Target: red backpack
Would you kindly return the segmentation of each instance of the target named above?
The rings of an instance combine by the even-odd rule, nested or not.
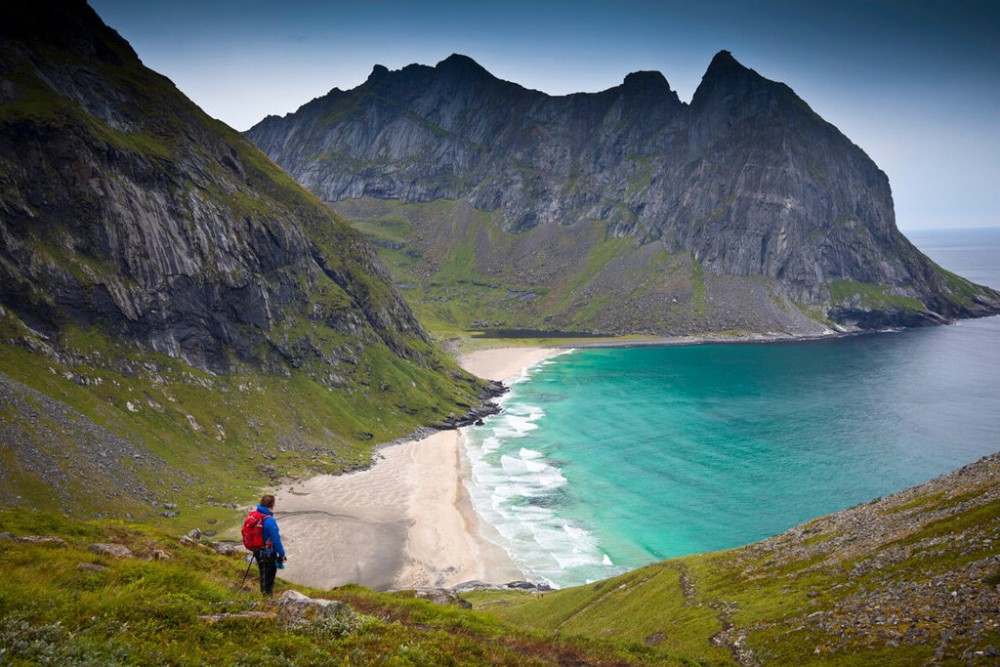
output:
[[[265,543],[263,537],[263,522],[267,515],[265,515],[255,509],[250,512],[243,523],[242,532],[243,543],[245,548],[252,551],[256,551],[264,547]]]

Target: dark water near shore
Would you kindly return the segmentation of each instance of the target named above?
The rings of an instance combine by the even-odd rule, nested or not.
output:
[[[472,475],[470,489],[477,511],[500,533],[498,540],[530,574],[565,586],[605,577],[668,557],[738,546],[773,535],[798,523],[906,488],[1000,450],[1000,317],[947,326],[832,340],[786,344],[579,350],[536,366],[506,399],[506,413],[468,432]],[[1000,229],[910,233],[911,240],[937,263],[974,281],[1000,288]]]

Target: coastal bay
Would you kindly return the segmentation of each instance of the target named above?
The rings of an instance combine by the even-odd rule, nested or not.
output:
[[[347,474],[316,476],[278,489],[276,511],[289,559],[281,577],[295,583],[324,588],[355,582],[378,590],[453,586],[474,579],[498,584],[525,576],[503,549],[483,537],[484,526],[472,508],[461,478],[463,462],[460,430],[446,430],[425,437],[379,448],[371,468]],[[529,347],[489,349],[470,353],[458,359],[466,370],[486,379],[502,381],[516,377],[527,368],[562,351],[545,348]]]
[[[454,431],[379,450],[377,464],[367,471],[299,483],[279,494],[281,523],[294,543],[287,578],[319,586],[355,581],[379,588],[449,585],[476,578],[496,582],[525,577],[565,585],[603,577],[671,556],[732,547],[768,537],[797,523],[916,484],[995,451],[996,392],[992,388],[999,317],[942,327],[820,341],[754,346],[708,345],[640,350],[582,350],[556,365],[538,365],[563,350],[540,348],[510,348],[472,352],[459,360],[467,370],[487,379],[512,381],[533,367],[532,379],[503,398],[506,415],[465,431],[462,442]],[[943,265],[990,285],[997,285],[995,230],[918,239]],[[644,474],[658,470],[650,488],[638,489]],[[524,495],[525,484],[537,482],[539,493]],[[628,386],[602,383],[620,377]],[[620,470],[621,484],[607,476]],[[643,396],[653,402],[640,409]]]
[[[688,340],[688,345],[617,349],[583,349],[533,370],[529,381],[515,384],[504,400],[504,413],[466,431],[466,450],[475,467],[469,488],[477,511],[504,538],[500,542],[531,577],[565,587],[603,579],[667,558],[728,549],[765,539],[803,522],[916,485],[996,451],[998,399],[994,381],[1000,364],[1000,317],[961,321],[949,326],[761,345],[737,345]],[[989,285],[1000,285],[998,229],[921,235],[918,243],[943,265]]]

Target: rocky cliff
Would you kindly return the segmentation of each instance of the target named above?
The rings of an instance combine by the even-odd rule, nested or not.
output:
[[[0,480],[21,490],[40,484],[75,487],[87,467],[70,460],[101,461],[110,488],[154,451],[161,459],[146,471],[162,483],[164,459],[187,469],[197,459],[206,480],[220,473],[204,462],[257,470],[246,479],[278,476],[286,465],[246,464],[255,449],[308,453],[330,470],[365,462],[363,446],[466,413],[485,385],[461,371],[434,346],[394,286],[371,245],[234,130],[208,117],[163,77],[144,67],[130,46],[81,0],[44,2],[0,5],[0,346],[0,383],[10,395],[0,418]],[[36,390],[60,403],[41,410]],[[98,486],[104,477],[90,477],[84,483]]]
[[[6,8],[2,27],[5,45],[0,55],[0,187],[3,193],[0,227],[0,300],[35,331],[53,338],[67,325],[97,326],[203,369],[226,372],[235,362],[276,367],[321,357],[334,368],[341,359],[356,359],[366,343],[386,344],[400,355],[418,358],[428,342],[421,328],[394,291],[369,245],[313,198],[301,190],[236,133],[203,114],[166,79],[143,67],[131,48],[80,3],[67,3],[73,10]],[[341,337],[341,346],[323,346],[316,335],[289,335],[280,326],[291,321]]]
[[[888,179],[858,146],[821,118],[787,86],[762,77],[723,51],[713,59],[690,104],[682,103],[659,72],[633,72],[617,87],[598,93],[552,97],[496,78],[467,57],[454,55],[433,67],[412,65],[394,73],[378,65],[364,84],[350,91],[335,90],[282,118],[270,116],[246,134],[302,184],[362,225],[389,250],[408,253],[410,259],[388,255],[402,281],[430,289],[455,271],[445,265],[462,246],[475,246],[458,283],[480,280],[499,292],[535,295],[495,309],[507,311],[506,324],[582,327],[612,333],[673,333],[726,329],[813,331],[837,325],[862,328],[930,323],[998,312],[1000,296],[939,270],[897,231]],[[454,202],[488,214],[484,229],[455,228],[456,207],[420,214],[428,202]],[[388,200],[411,205],[403,210],[377,203]],[[623,239],[611,257],[606,251],[611,239]],[[601,300],[610,302],[586,315],[587,306]],[[446,239],[427,240],[444,225]]]

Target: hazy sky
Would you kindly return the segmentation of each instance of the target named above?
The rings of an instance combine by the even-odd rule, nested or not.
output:
[[[521,0],[488,1],[300,0],[90,0],[104,20],[129,40],[145,64],[167,76],[203,110],[242,131],[269,114],[286,114],[335,87],[351,89],[364,81],[376,63],[396,70],[410,63],[433,65],[455,52],[468,55],[500,78],[551,94],[600,91],[619,84],[631,70],[659,70],[684,101],[689,101],[713,55],[723,48],[765,77],[788,84],[821,115],[863,148],[890,177],[900,229],[1000,226],[1000,0],[661,0],[616,2]]]

